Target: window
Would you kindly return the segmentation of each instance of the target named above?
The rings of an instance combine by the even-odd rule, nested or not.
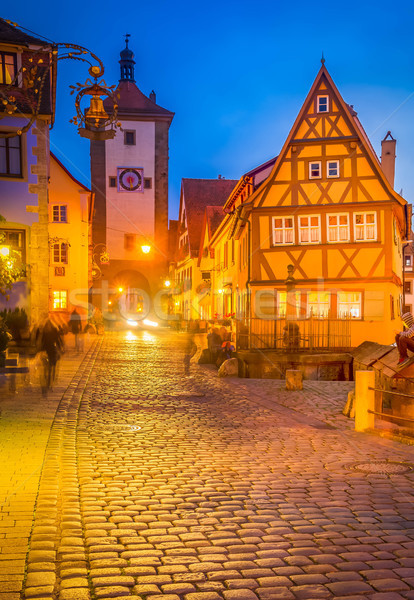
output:
[[[17,55],[15,54],[0,52],[0,84],[8,85],[12,84],[16,76],[17,72]]]
[[[329,97],[326,95],[317,96],[317,112],[320,113],[325,113],[329,112]]]
[[[150,178],[144,178],[144,189],[152,189],[152,179]]]
[[[339,177],[339,160],[336,160],[332,161],[327,161],[327,178],[334,178]]]
[[[68,262],[68,244],[66,243],[57,243],[53,245],[53,261],[54,263],[58,263],[67,264]]]
[[[338,317],[341,318],[347,317],[356,318],[360,319],[362,314],[361,306],[361,302],[362,296],[360,292],[338,292]]]
[[[354,232],[355,241],[369,241],[376,240],[377,236],[376,214],[377,213],[373,212],[365,213],[354,213],[354,220],[355,234]]]
[[[124,144],[127,145],[136,145],[136,134],[135,130],[129,130],[125,131],[124,132]]]
[[[17,177],[22,177],[21,145],[21,137],[17,135],[9,138],[0,138],[0,176]]]
[[[24,264],[25,260],[25,230],[0,230],[0,242],[1,246],[6,246],[19,255],[19,261]],[[17,258],[17,257],[16,254],[13,255]]]
[[[309,165],[309,178],[312,179],[317,178],[321,178],[321,162],[319,161],[317,162],[310,162]]]
[[[405,266],[407,267],[411,267],[412,265],[412,255],[406,255],[405,258]]]
[[[53,293],[53,310],[65,310],[67,307],[67,291],[65,290],[54,290]]]
[[[135,234],[130,234],[126,233],[124,236],[124,246],[126,250],[134,250],[135,246],[135,242],[136,238]]]
[[[110,176],[109,179],[109,187],[115,188],[117,184],[117,178],[113,176]]]
[[[300,305],[300,292],[296,291],[289,294],[289,302],[287,296],[287,292],[277,292],[277,317],[286,317],[286,315],[299,317]]]
[[[55,222],[67,222],[67,205],[53,205],[52,208],[52,221]]]
[[[405,294],[411,294],[411,281],[405,281],[404,284],[404,290]]]
[[[348,214],[327,214],[327,224],[328,242],[348,242],[350,238],[349,231],[349,218]]]
[[[314,216],[299,216],[299,243],[320,243],[320,215]]]
[[[273,217],[273,245],[282,244],[294,244],[294,222],[293,217]]]
[[[308,292],[307,301],[307,316],[313,315],[319,317],[327,317],[329,313],[330,307],[330,292],[324,292]]]

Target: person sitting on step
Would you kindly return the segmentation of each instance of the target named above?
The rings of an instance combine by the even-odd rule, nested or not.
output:
[[[398,367],[402,367],[406,365],[410,360],[407,353],[407,348],[414,353],[414,318],[411,313],[407,312],[402,315],[402,320],[406,328],[402,331],[397,334],[395,339],[399,353],[399,359],[397,365]]]

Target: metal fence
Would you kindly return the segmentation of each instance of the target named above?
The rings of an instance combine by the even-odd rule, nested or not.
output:
[[[336,319],[311,317],[302,319],[288,320],[284,318],[272,319],[265,319],[253,318],[238,322],[237,327],[237,349],[270,349],[293,352],[308,351],[349,351],[351,347],[351,318]]]

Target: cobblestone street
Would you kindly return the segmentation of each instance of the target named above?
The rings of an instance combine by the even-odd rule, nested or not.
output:
[[[39,470],[28,489],[26,507],[20,493],[14,505],[3,483],[2,564],[0,568],[0,600],[27,598],[70,600],[99,600],[128,597],[155,600],[298,600],[336,598],[382,600],[414,599],[414,471],[401,471],[397,462],[413,463],[413,446],[353,431],[354,422],[341,415],[352,382],[306,382],[302,392],[287,392],[281,380],[218,379],[216,369],[192,364],[190,376],[185,376],[182,355],[177,349],[177,335],[164,333],[111,333],[92,343],[84,358],[72,363],[55,401],[48,400],[51,429],[42,433],[43,446],[16,458],[23,473]],[[4,555],[4,548],[21,537],[19,568],[15,571],[18,541],[10,559]],[[17,405],[31,402],[21,390],[15,400]],[[390,461],[389,469],[375,465],[377,461]],[[370,464],[369,471],[358,470],[358,463]],[[20,411],[30,411],[32,421],[36,411],[33,405]],[[3,443],[2,453],[11,454],[10,446]],[[10,440],[13,422],[6,422]],[[46,447],[43,468],[41,452]]]

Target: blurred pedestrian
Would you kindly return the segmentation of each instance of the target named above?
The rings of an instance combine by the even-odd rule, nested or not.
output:
[[[74,336],[75,340],[75,350],[79,353],[81,344],[80,345],[79,335],[82,330],[81,322],[81,318],[75,307],[75,309],[72,312],[69,321],[69,329]]]
[[[48,317],[40,333],[40,350],[45,353],[43,360],[43,369],[44,369],[42,385],[42,393],[45,394],[48,389],[53,389],[53,384],[56,377],[56,367],[61,355],[63,352],[63,344],[62,337],[58,329]]]
[[[194,336],[192,333],[188,333],[184,335],[186,336],[184,344],[184,374],[189,376],[190,370],[190,362],[192,357],[196,354],[197,350],[197,346],[194,340]]]

